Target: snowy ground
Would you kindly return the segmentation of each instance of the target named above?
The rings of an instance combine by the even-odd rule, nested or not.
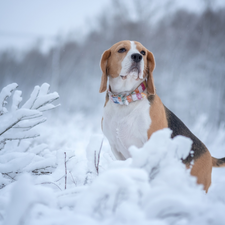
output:
[[[18,224],[31,225],[92,224],[153,224],[157,225],[172,224],[188,225],[193,224],[225,224],[225,168],[213,169],[212,184],[207,195],[203,191],[201,186],[196,185],[195,178],[190,175],[178,158],[183,157],[188,153],[191,144],[189,139],[182,137],[178,137],[172,140],[170,137],[171,131],[167,129],[154,134],[142,149],[131,148],[132,159],[125,161],[114,161],[108,142],[105,138],[101,147],[103,138],[100,128],[101,114],[88,118],[82,115],[62,116],[56,120],[54,114],[48,114],[49,121],[39,126],[36,130],[42,135],[33,141],[22,141],[19,146],[14,145],[7,151],[0,151],[0,180],[1,184],[0,195],[0,224],[7,225],[14,225]],[[224,140],[225,131],[223,127],[212,134],[214,138],[210,139],[211,128],[205,125],[205,117],[200,117],[196,125],[192,130],[205,142],[214,156],[219,157],[225,156]],[[100,157],[99,152],[101,148]]]

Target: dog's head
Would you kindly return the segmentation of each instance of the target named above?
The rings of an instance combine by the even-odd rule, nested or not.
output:
[[[155,88],[152,73],[155,67],[155,62],[153,54],[144,47],[141,43],[134,41],[122,41],[115,44],[109,49],[104,52],[101,59],[100,66],[102,71],[102,75],[100,89],[100,93],[106,91],[107,87],[107,79],[109,75],[109,83],[112,91],[116,93],[131,91],[135,89],[143,80],[147,79],[147,91],[149,95],[155,95]]]

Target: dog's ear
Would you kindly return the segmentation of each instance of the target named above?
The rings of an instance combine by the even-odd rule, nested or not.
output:
[[[149,95],[155,95],[156,92],[155,89],[154,81],[153,76],[153,71],[155,67],[155,60],[153,54],[149,51],[147,51],[147,58],[148,68],[147,87],[147,91]]]
[[[109,58],[111,54],[111,50],[109,49],[107,50],[103,53],[101,58],[100,65],[102,71],[102,75],[101,80],[100,88],[99,92],[101,93],[105,91],[106,91],[107,87],[107,64],[108,58]]]

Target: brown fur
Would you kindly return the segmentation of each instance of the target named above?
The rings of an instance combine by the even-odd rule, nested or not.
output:
[[[107,50],[103,53],[101,61],[100,66],[102,70],[102,74],[100,88],[99,92],[101,93],[105,91],[106,91],[107,87],[107,71],[106,69],[107,65],[107,61],[111,54],[111,51],[109,50]]]
[[[150,112],[151,124],[151,125],[147,133],[148,133],[148,140],[152,134],[156,131],[161,129],[169,127],[168,126],[168,124],[166,116],[164,107],[161,101],[161,100],[157,94],[156,94],[151,102]]]
[[[210,188],[211,182],[212,162],[212,158],[210,153],[208,152],[210,151],[206,151],[201,157],[194,161],[194,164],[191,170],[191,175],[197,177],[197,182],[198,184],[202,184],[204,186],[204,190],[205,190],[207,194],[208,190],[209,186]],[[188,165],[187,167],[189,167]]]

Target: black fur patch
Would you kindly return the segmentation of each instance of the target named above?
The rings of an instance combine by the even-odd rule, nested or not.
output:
[[[150,103],[152,103],[154,101],[155,95],[149,95],[147,98]]]
[[[168,127],[173,131],[172,136],[172,138],[178,135],[182,135],[183,136],[188,137],[193,141],[192,148],[193,154],[189,153],[188,157],[184,160],[182,161],[186,164],[190,163],[193,159],[195,159],[194,160],[198,158],[207,151],[207,149],[205,145],[195,136],[177,116],[164,106],[165,108],[166,115],[168,122]],[[225,161],[225,158],[224,159]]]
[[[217,159],[216,165],[219,167],[223,164],[225,164],[225,158],[220,158],[222,159]]]

